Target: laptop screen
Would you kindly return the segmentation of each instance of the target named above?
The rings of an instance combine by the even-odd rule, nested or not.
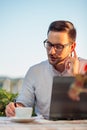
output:
[[[63,119],[61,120],[65,119],[63,120],[67,119],[65,120],[75,119],[73,120],[78,119],[87,119],[87,93],[81,93],[80,96],[80,101],[75,101],[70,98],[68,94],[69,88],[70,90],[70,85],[74,82],[75,78],[73,77],[60,77],[56,76],[58,77],[54,77],[53,82],[52,94],[50,108],[50,119],[52,120],[56,120]]]

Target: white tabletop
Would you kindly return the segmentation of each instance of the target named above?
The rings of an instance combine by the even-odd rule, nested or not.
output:
[[[37,118],[31,122],[26,123],[22,123],[14,122],[13,123],[12,118],[4,117],[0,117],[0,130],[87,130],[87,120],[81,120],[65,121],[66,120],[60,121],[61,120],[57,121],[50,121],[38,118]]]

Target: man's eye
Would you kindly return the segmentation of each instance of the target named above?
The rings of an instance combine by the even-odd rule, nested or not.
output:
[[[48,42],[49,43],[47,43],[49,47],[52,47],[52,44]]]
[[[59,49],[63,49],[63,46],[61,45],[56,45],[56,48]]]

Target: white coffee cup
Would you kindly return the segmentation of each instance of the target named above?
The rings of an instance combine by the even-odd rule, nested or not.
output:
[[[31,107],[16,107],[15,110],[15,116],[21,118],[30,118],[32,115],[33,108]]]

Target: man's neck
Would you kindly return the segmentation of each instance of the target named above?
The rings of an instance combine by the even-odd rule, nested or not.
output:
[[[56,70],[62,73],[65,69],[65,64],[63,63],[59,64],[58,64],[55,66],[54,67]]]

